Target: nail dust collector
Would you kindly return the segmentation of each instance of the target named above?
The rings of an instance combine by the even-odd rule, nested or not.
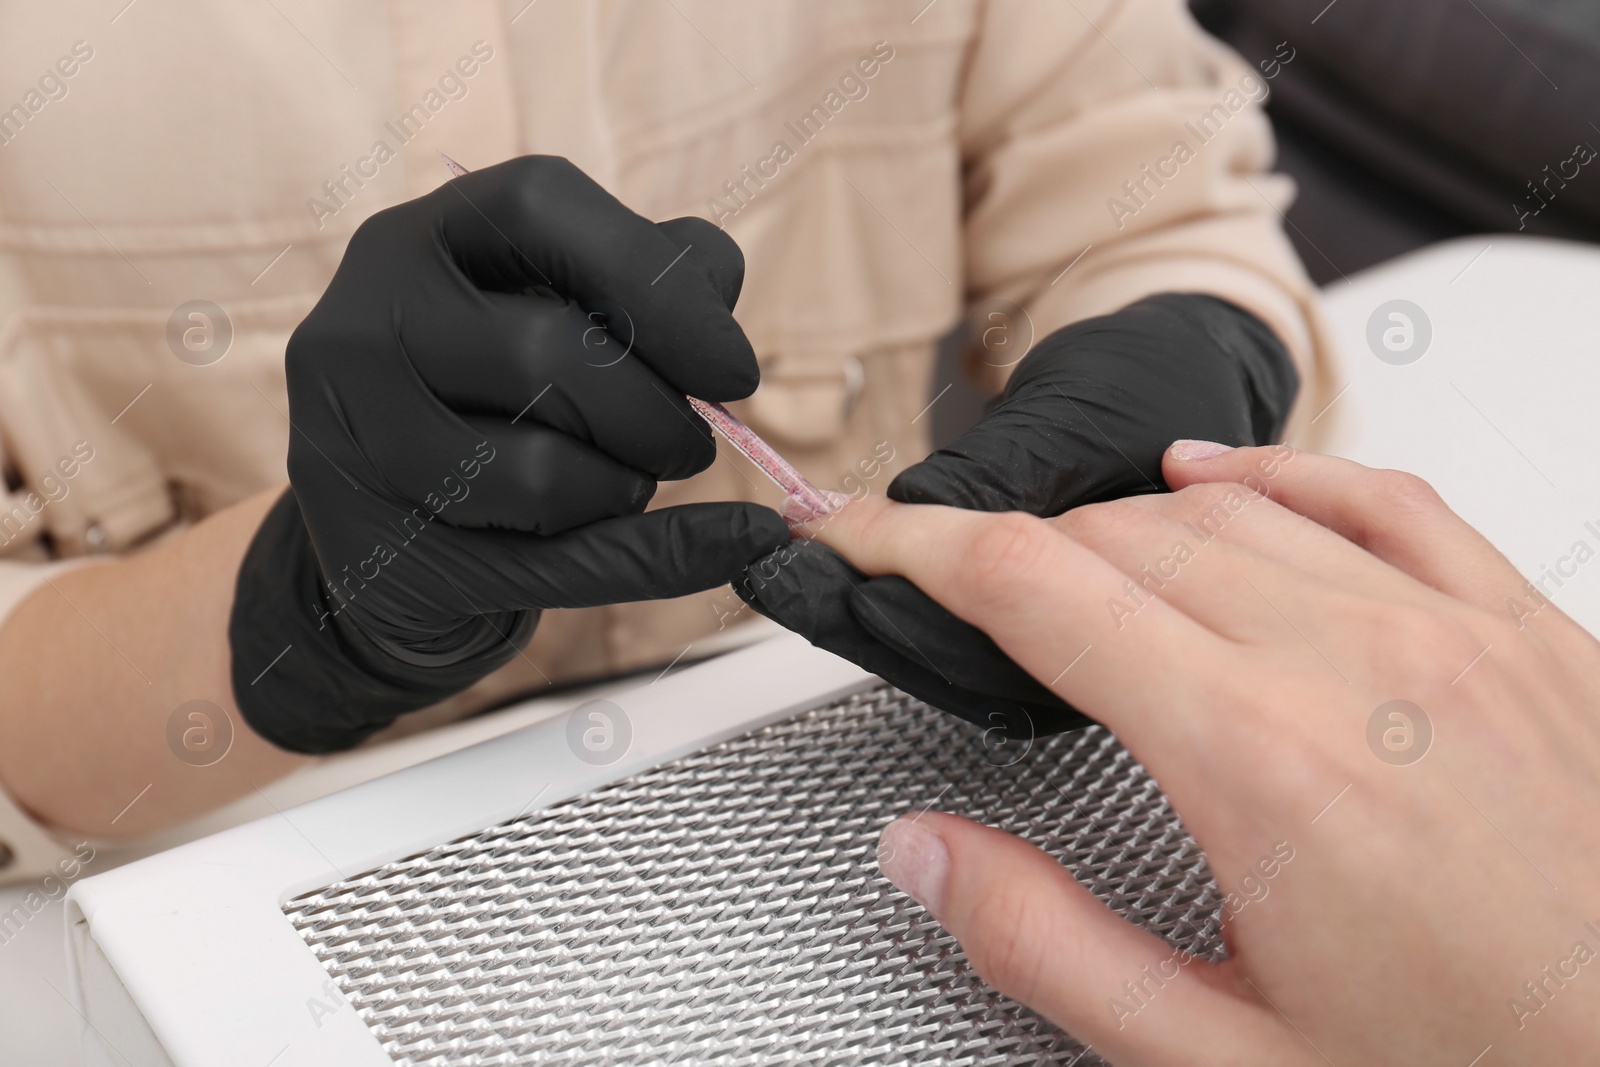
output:
[[[513,1064],[1088,1064],[1100,1061],[1069,1036],[983,984],[939,925],[877,873],[876,834],[897,814],[932,807],[966,814],[1033,839],[1125,917],[1204,957],[1220,955],[1219,898],[1201,855],[1150,778],[1104,729],[1005,744],[785,635],[588,707],[80,882],[68,898],[74,981],[90,1063],[265,1066]]]

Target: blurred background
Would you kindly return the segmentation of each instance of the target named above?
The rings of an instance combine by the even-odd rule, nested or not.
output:
[[[1454,237],[1508,232],[1600,242],[1600,158],[1580,162],[1600,148],[1600,0],[1201,0],[1189,5],[1200,23],[1251,62],[1271,89],[1267,107],[1278,139],[1279,169],[1295,178],[1300,194],[1287,214],[1287,230],[1314,281],[1323,286],[1405,253]],[[958,383],[935,411],[935,440],[945,443],[972,423],[983,402],[955,369],[956,342],[951,341],[938,380]]]
[[[1470,233],[1515,232],[1590,241],[1600,240],[1600,176],[1573,157],[1579,144],[1600,148],[1600,5],[1593,0],[1257,0],[1193,0],[1190,7],[1204,26],[1247,58],[1274,57],[1283,41],[1296,55],[1273,76],[1267,109],[1278,135],[1280,168],[1298,180],[1301,195],[1288,214],[1290,233],[1313,277],[1320,285],[1427,244]]]

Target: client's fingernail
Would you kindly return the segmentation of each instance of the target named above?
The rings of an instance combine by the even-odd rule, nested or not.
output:
[[[850,496],[830,490],[821,490],[821,508],[810,505],[797,496],[786,497],[779,510],[780,514],[791,527],[802,526],[835,513],[851,501]]]
[[[915,818],[901,817],[890,824],[881,834],[878,849],[879,869],[889,880],[925,907],[936,919],[941,917],[950,865],[950,855],[942,839],[934,832],[919,824]]]
[[[1182,461],[1196,461],[1208,459],[1234,450],[1234,446],[1210,441],[1183,439],[1173,442],[1169,450],[1174,459]]]

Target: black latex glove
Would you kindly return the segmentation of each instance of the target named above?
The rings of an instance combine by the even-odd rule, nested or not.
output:
[[[1165,489],[1159,463],[1170,443],[1184,437],[1244,446],[1276,440],[1298,387],[1298,376],[1285,349],[1265,324],[1236,306],[1207,295],[1166,294],[1141,300],[1117,313],[1073,324],[1044,338],[1018,365],[1003,395],[971,431],[898,476],[886,491],[896,501],[1053,516],[1078,505]],[[797,542],[752,565],[734,587],[752,607],[828,650],[851,660],[925,701],[1009,737],[1026,739],[1087,725],[1090,721],[1021,669],[982,632],[960,620],[899,576],[868,578],[819,542]],[[1062,649],[1062,669],[1081,650]]]
[[[752,349],[730,313],[742,280],[742,257],[730,238],[703,219],[681,219],[657,225],[631,212],[564,159],[529,156],[460,177],[428,195],[377,214],[358,229],[330,286],[287,345],[291,489],[269,513],[243,561],[230,628],[234,692],[244,717],[259,734],[284,748],[318,753],[350,746],[398,716],[464,688],[520,653],[545,607],[572,608],[685,595],[727,582],[748,562],[789,539],[776,512],[749,504],[696,504],[641,514],[660,479],[688,478],[716,456],[711,431],[684,399],[732,400],[750,395],[760,377]]]

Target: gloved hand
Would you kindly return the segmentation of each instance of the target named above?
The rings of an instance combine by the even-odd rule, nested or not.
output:
[[[748,561],[789,540],[786,525],[771,509],[740,503],[688,505],[642,514],[660,479],[688,478],[714,461],[712,433],[684,399],[736,400],[752,393],[760,377],[752,349],[730,313],[742,281],[742,257],[731,239],[707,221],[689,218],[656,225],[628,210],[565,159],[528,156],[475,172],[370,218],[357,230],[328,289],[287,345],[291,487],[266,518],[242,563],[230,626],[234,694],[245,718],[260,735],[287,749],[319,753],[350,746],[400,715],[460,690],[516,656],[532,635],[541,607],[571,608],[685,595],[729,581]]]
[[[1017,365],[1004,393],[972,430],[896,477],[886,491],[892,499],[997,512],[1017,510],[1048,518],[1076,506],[1135,494],[1162,492],[1161,455],[1174,440],[1188,438],[1242,445],[1272,442],[1281,433],[1299,378],[1285,349],[1268,327],[1252,315],[1213,296],[1166,293],[1140,301],[1114,314],[1075,323],[1044,338]],[[898,575],[869,578],[819,542],[796,542],[749,567],[734,588],[754,609],[918,697],[1008,738],[1027,739],[1087,725],[1088,720],[1021,669],[982,632],[962,621]],[[1062,669],[1082,650],[1063,648]]]

